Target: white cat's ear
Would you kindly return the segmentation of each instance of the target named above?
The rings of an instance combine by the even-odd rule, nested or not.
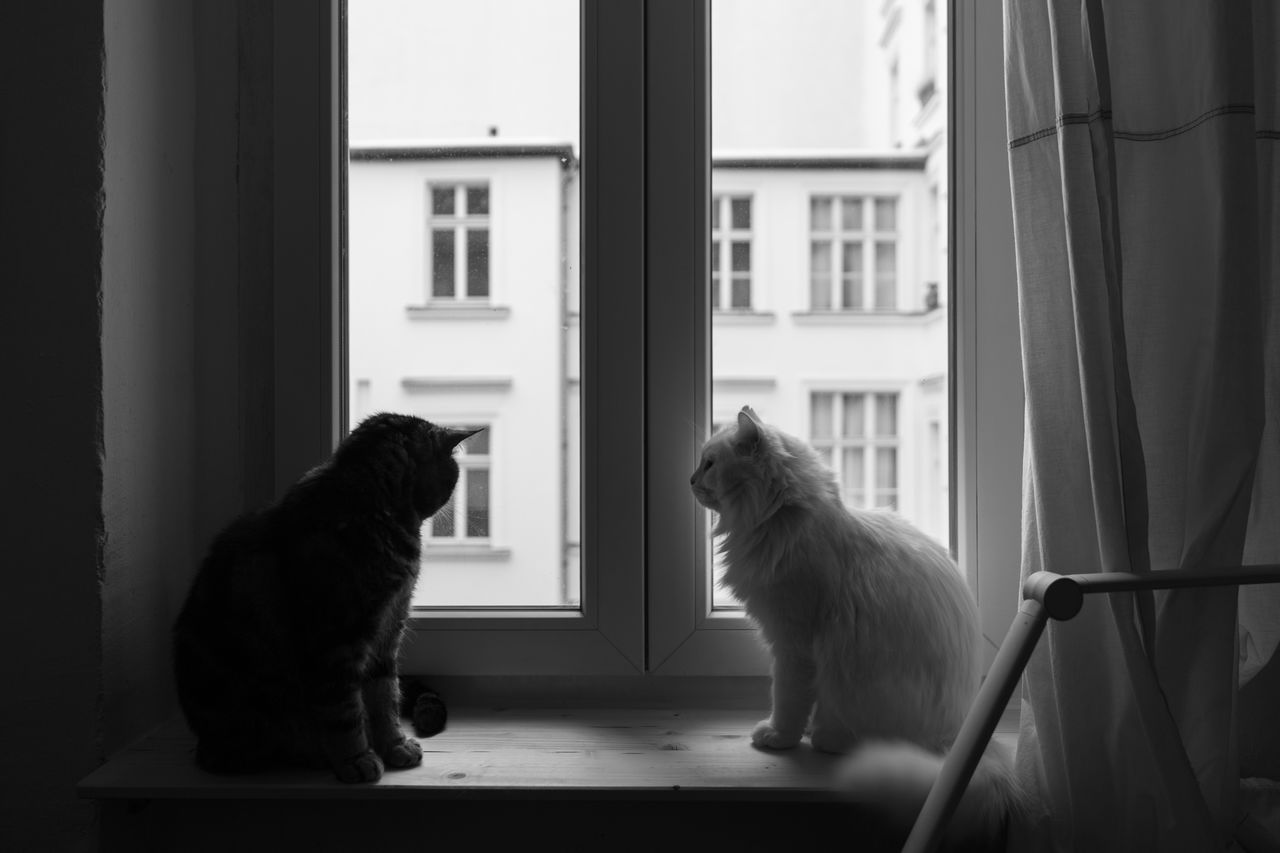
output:
[[[750,454],[756,447],[760,440],[759,422],[746,406],[738,414],[738,429],[733,441],[736,451],[743,455]]]
[[[748,405],[744,405],[740,411],[740,420],[743,413],[750,418],[758,427],[762,422],[760,418],[754,410]]]

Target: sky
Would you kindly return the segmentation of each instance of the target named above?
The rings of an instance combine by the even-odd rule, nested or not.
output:
[[[464,3],[435,0],[348,0],[349,129],[351,143],[468,140],[490,137],[492,127],[501,138],[577,143],[579,132],[579,0],[468,0]],[[883,116],[888,73],[876,46],[880,25],[875,0],[718,0],[712,4],[713,150],[884,149],[889,147]]]

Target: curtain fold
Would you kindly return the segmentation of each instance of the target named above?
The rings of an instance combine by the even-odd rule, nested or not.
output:
[[[1280,343],[1280,235],[1280,175],[1277,171],[1280,19],[1271,0],[1223,3],[1218,0],[1005,0],[1006,94],[1026,406],[1023,520],[1023,572],[1140,572],[1280,561]],[[1026,671],[1017,766],[1040,805],[1031,822],[1014,832],[1014,850],[1166,851],[1231,849],[1241,820],[1238,687],[1263,668],[1280,638],[1280,591],[1266,587],[1091,597],[1074,621],[1050,625]]]

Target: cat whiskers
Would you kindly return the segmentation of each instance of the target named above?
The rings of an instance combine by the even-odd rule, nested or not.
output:
[[[449,501],[432,516],[427,519],[424,523],[424,527],[428,529],[433,529],[436,518],[447,523],[452,527],[456,514],[454,501]]]

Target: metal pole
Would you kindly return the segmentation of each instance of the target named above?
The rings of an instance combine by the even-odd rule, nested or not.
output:
[[[964,722],[949,752],[904,846],[903,853],[932,853],[941,841],[943,831],[970,780],[1051,613],[1035,597],[1023,601]]]
[[[1096,573],[1072,575],[1038,572],[1029,576],[1023,584],[1024,599],[950,751],[903,848],[903,853],[933,853],[942,838],[942,833],[963,794],[1049,618],[1061,621],[1072,619],[1080,610],[1084,594],[1157,589],[1242,585],[1280,582],[1280,564],[1201,569],[1169,570],[1143,574],[1123,573]]]
[[[1087,594],[1156,589],[1166,589],[1196,587],[1233,586],[1280,582],[1280,564],[1261,564],[1226,568],[1163,570],[1140,574],[1111,572],[1059,576],[1068,578],[1077,584],[1081,593]]]

